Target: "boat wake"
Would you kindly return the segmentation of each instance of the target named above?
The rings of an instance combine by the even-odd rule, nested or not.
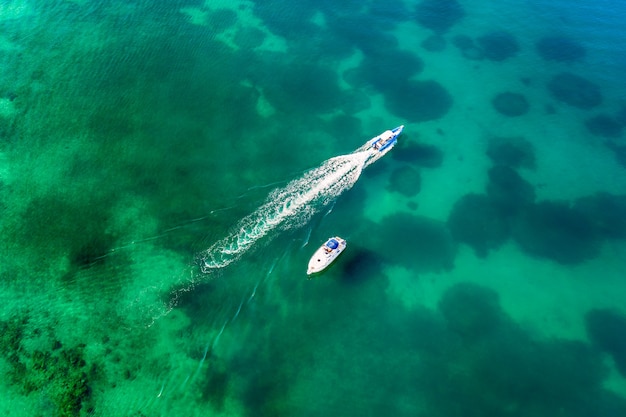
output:
[[[232,234],[214,244],[197,256],[202,272],[207,273],[227,266],[238,259],[259,240],[273,231],[282,231],[302,226],[325,206],[354,185],[360,176],[364,167],[370,164],[373,154],[371,150],[360,148],[353,153],[332,158],[326,161],[316,168],[306,172],[302,177],[291,182],[282,188],[272,191],[263,205],[239,222]]]

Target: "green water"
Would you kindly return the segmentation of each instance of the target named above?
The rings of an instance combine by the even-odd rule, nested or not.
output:
[[[626,148],[621,130],[626,123],[623,78],[623,6],[606,0],[574,5],[543,1],[484,3],[451,0],[338,2],[220,1],[129,2],[5,0],[0,5],[0,370],[0,414],[8,416],[539,416],[609,417],[626,415],[626,220]],[[265,207],[276,208],[290,186],[306,191],[311,171],[335,156],[349,154],[371,137],[404,123],[398,146],[344,187],[324,188],[276,227],[266,226]],[[237,237],[250,218],[267,228],[228,265],[203,274],[197,260]],[[346,252],[324,273],[307,281],[306,264],[317,247],[334,234],[348,240]]]

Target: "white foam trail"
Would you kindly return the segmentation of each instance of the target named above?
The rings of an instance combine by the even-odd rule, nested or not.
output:
[[[275,229],[284,230],[299,226],[307,222],[322,207],[326,205],[355,184],[363,169],[372,157],[372,151],[359,149],[357,152],[332,158],[326,161],[319,167],[305,173],[303,177],[289,183],[283,188],[275,190],[270,194],[265,204],[251,214],[240,221],[234,233],[214,244],[208,249],[199,255],[201,270],[205,273],[209,273],[213,270],[225,267],[236,260],[256,242]]]

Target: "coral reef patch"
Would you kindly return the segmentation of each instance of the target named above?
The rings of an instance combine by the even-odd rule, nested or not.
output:
[[[599,348],[613,357],[617,368],[622,375],[626,378],[626,315],[615,310],[609,309],[593,309],[586,314],[585,321],[588,334],[591,339]]]
[[[544,37],[538,40],[535,45],[538,54],[544,59],[548,61],[553,61],[570,63],[583,60],[586,55],[586,51],[581,44],[567,37],[561,36],[554,35]]]
[[[423,0],[416,6],[416,19],[419,24],[424,27],[432,30],[437,33],[444,33],[461,20],[465,16],[465,12],[461,5],[455,0]]]
[[[596,136],[607,138],[616,138],[622,136],[623,125],[618,122],[614,117],[605,114],[601,114],[590,118],[585,121],[585,126],[589,132]]]
[[[453,99],[449,92],[440,84],[432,79],[427,81],[410,81],[402,88],[398,88],[388,92],[385,96],[385,104],[389,111],[398,116],[413,122],[422,122],[439,119],[448,113],[453,103]]]
[[[486,154],[495,165],[504,165],[513,168],[522,168],[535,169],[535,156],[533,146],[529,141],[522,137],[493,137],[489,139]]]
[[[504,61],[514,56],[519,52],[520,48],[519,44],[515,37],[508,31],[498,30],[500,31],[493,31],[478,37],[476,40],[478,47],[482,50],[484,58],[494,61]]]
[[[447,224],[454,239],[458,242],[466,244],[473,248],[477,256],[481,258],[485,258],[490,250],[496,249],[500,246],[508,239],[510,231],[510,227],[507,221],[502,215],[498,207],[486,195],[478,194],[466,194],[455,202],[447,220]]]
[[[578,264],[597,256],[600,249],[601,239],[591,219],[584,213],[565,202],[553,201],[543,201],[529,207],[519,216],[513,230],[513,236],[523,251],[531,255],[549,259],[561,264],[568,265]]]
[[[582,109],[590,109],[596,107],[602,103],[603,97],[599,87],[590,81],[580,76],[567,72],[562,72],[552,77],[548,84],[548,88],[553,97],[562,102],[574,107]]]
[[[388,189],[399,193],[407,197],[412,197],[417,195],[421,188],[421,178],[419,170],[416,169],[408,165],[404,165],[394,170],[390,176]]]
[[[510,117],[515,117],[523,115],[527,113],[530,107],[527,99],[522,94],[509,92],[504,92],[496,95],[492,100],[492,106],[501,114]]]

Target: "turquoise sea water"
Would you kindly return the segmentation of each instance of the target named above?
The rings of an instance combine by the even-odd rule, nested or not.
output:
[[[0,414],[8,416],[533,416],[614,417],[626,415],[626,166],[625,5],[615,1],[473,1],[466,0],[316,1],[189,1],[1,0],[0,5],[0,370]],[[368,139],[401,123],[407,127],[391,153],[361,172],[357,156],[324,162],[355,150]],[[347,251],[324,273],[307,281],[306,264],[317,247],[333,234],[348,239]],[[231,261],[202,271],[199,267],[218,253]]]

